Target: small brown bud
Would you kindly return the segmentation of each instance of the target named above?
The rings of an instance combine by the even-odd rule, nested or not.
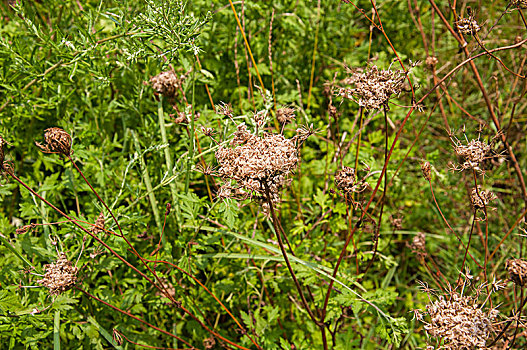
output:
[[[427,161],[421,165],[421,169],[424,177],[427,181],[431,181],[431,164]]]

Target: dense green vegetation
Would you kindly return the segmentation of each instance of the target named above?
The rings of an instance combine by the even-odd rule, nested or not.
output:
[[[159,0],[117,1],[15,0],[0,3],[0,197],[0,349],[67,349],[400,349],[524,349],[527,345],[524,311],[527,262],[522,259],[525,250],[527,191],[524,179],[526,166],[526,2],[522,0],[486,2],[476,1],[243,1],[227,2]]]

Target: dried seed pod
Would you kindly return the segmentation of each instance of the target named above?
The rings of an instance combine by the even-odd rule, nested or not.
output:
[[[91,228],[91,232],[94,234],[98,234],[104,231],[105,227],[105,218],[103,212],[101,212],[95,222],[95,225]]]
[[[286,107],[282,107],[277,110],[276,117],[278,121],[282,124],[286,124],[292,122],[293,119],[295,119],[294,108]]]
[[[66,156],[70,156],[71,154],[72,139],[70,135],[62,129],[56,127],[52,127],[45,130],[44,139],[46,143],[45,146],[35,141],[35,143],[43,152],[48,153],[57,153],[62,154]]]
[[[481,30],[481,28],[475,19],[474,16],[470,16],[466,18],[459,18],[459,20],[454,23],[455,27],[455,29],[458,33],[466,35],[474,35]]]
[[[423,176],[427,181],[431,181],[431,164],[427,161],[421,164],[421,168]]]
[[[506,267],[508,271],[510,279],[516,284],[520,286],[524,286],[527,281],[527,261],[522,259],[510,259],[506,261]]]
[[[178,91],[181,87],[185,77],[178,77],[174,71],[165,71],[151,78],[150,82],[154,90],[158,93],[170,99],[177,97]]]
[[[474,209],[478,210],[484,209],[490,202],[491,201],[497,198],[496,195],[489,190],[482,190],[478,185],[478,188],[473,188],[471,192],[471,202],[474,208]]]
[[[58,295],[72,288],[77,281],[78,267],[73,266],[72,262],[68,260],[65,253],[60,253],[57,261],[51,264],[45,265],[46,272],[43,279],[36,282],[48,288],[51,295]]]
[[[421,253],[421,254],[426,252],[425,247],[425,243],[426,237],[425,233],[421,232],[419,232],[413,239],[411,245],[410,243],[410,247],[414,253]]]

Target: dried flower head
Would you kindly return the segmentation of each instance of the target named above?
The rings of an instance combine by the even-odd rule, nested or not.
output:
[[[481,27],[480,27],[475,19],[475,18],[472,14],[465,18],[460,18],[454,23],[455,27],[455,30],[459,33],[465,35],[474,35],[481,30]]]
[[[73,266],[72,262],[68,260],[65,253],[59,253],[59,257],[57,261],[51,264],[45,265],[45,274],[43,278],[37,282],[48,288],[51,295],[58,295],[68,290],[74,286],[77,281],[77,277],[78,267]]]
[[[356,102],[361,106],[368,110],[380,109],[382,107],[387,105],[390,98],[394,95],[398,95],[403,91],[406,75],[404,71],[400,70],[393,71],[389,70],[379,70],[375,65],[370,68],[365,69],[357,69],[350,71],[351,75],[340,83],[346,85],[355,87],[343,87],[336,90],[335,94],[344,98],[357,101]]]
[[[471,201],[473,208],[477,210],[481,210],[485,208],[490,202],[491,201],[497,198],[496,195],[489,190],[482,190],[479,185],[478,188],[473,188],[471,192]]]
[[[426,237],[425,233],[421,232],[420,232],[416,235],[415,235],[410,246],[412,252],[419,254],[426,254],[425,244],[426,238]]]
[[[206,136],[210,137],[214,137],[212,136],[217,132],[212,128],[210,128],[202,126],[200,128],[202,133]]]
[[[427,161],[425,161],[425,162],[421,164],[421,168],[423,176],[427,181],[431,181],[431,164]]]
[[[527,281],[527,261],[523,259],[510,259],[506,261],[506,267],[508,271],[510,280],[512,280],[516,284],[520,286],[524,286]]]
[[[345,195],[350,195],[353,193],[359,193],[364,191],[368,186],[367,182],[363,179],[357,180],[355,169],[351,168],[352,167],[343,166],[341,170],[336,173],[335,178],[335,186]]]
[[[179,76],[174,71],[170,70],[170,71],[161,72],[161,73],[151,78],[150,82],[153,88],[157,93],[162,95],[170,99],[176,98],[181,87],[186,77],[185,75]]]
[[[279,123],[284,124],[286,124],[292,122],[295,118],[295,112],[294,108],[286,107],[282,107],[277,110],[276,117]]]
[[[435,56],[427,56],[425,61],[427,65],[432,67],[433,66],[437,65],[438,61],[438,58]]]
[[[463,163],[451,166],[451,170],[455,170],[459,171],[466,170],[471,170],[473,169],[482,173],[485,173],[481,168],[481,164],[484,160],[500,156],[493,153],[492,148],[493,141],[497,139],[499,134],[492,139],[490,144],[480,140],[480,136],[476,139],[469,140],[465,135],[466,144],[453,135],[450,136],[456,155],[463,158]]]
[[[509,3],[508,7],[513,7],[519,9],[527,9],[527,0],[511,0]]]
[[[45,129],[44,138],[46,145],[43,145],[37,142],[34,143],[44,152],[49,153],[57,153],[62,154],[66,156],[70,156],[71,154],[72,139],[70,135],[62,129],[55,127]]]
[[[94,226],[92,226],[91,231],[94,234],[98,234],[104,231],[105,229],[105,218],[103,212],[101,212],[95,222]]]
[[[288,139],[280,134],[263,133],[259,135],[249,132],[245,124],[240,124],[234,134],[229,147],[221,146],[215,153],[219,166],[217,174],[227,182],[218,192],[219,197],[224,198],[241,195],[249,198],[254,194],[266,198],[268,193],[272,202],[279,202],[279,190],[288,183],[287,176],[295,170],[299,161],[297,148],[293,139]],[[235,181],[238,187],[231,187],[230,181]],[[238,192],[236,188],[244,190]]]
[[[302,125],[296,130],[297,134],[295,138],[298,144],[301,144],[307,140],[310,136],[315,134],[319,131],[313,127],[313,124],[308,125]]]
[[[435,338],[442,343],[441,349],[449,349],[453,350],[464,349],[487,349],[486,343],[490,336],[496,329],[496,318],[499,313],[496,308],[483,308],[493,293],[502,288],[501,280],[492,282],[492,288],[486,288],[490,285],[485,282],[479,285],[474,285],[475,280],[468,269],[457,283],[455,290],[447,283],[448,294],[438,296],[434,291],[430,290],[426,284],[421,283],[421,290],[426,293],[430,301],[426,308],[426,312],[422,313],[419,320],[425,324],[425,329],[429,336]],[[478,301],[481,296],[486,296],[483,302]],[[424,318],[429,315],[429,322]],[[494,289],[494,285],[500,286]]]

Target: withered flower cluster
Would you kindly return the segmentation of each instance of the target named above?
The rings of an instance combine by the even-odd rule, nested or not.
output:
[[[426,330],[430,336],[437,338],[442,338],[445,342],[442,348],[455,350],[464,349],[486,349],[486,342],[494,329],[494,322],[499,312],[495,309],[483,310],[478,303],[478,299],[474,297],[461,295],[453,291],[449,297],[440,296],[426,307],[427,313],[430,317],[430,323],[424,321]]]
[[[453,144],[454,150],[457,155],[463,158],[464,162],[458,165],[452,165],[451,169],[456,171],[469,170],[473,169],[483,173],[483,171],[480,166],[483,161],[493,157],[492,152],[492,145],[478,139],[472,139],[465,144],[455,137],[452,134],[450,137]]]
[[[105,218],[103,212],[101,212],[95,222],[94,226],[91,227],[91,232],[94,234],[98,234],[104,231],[105,229]]]
[[[524,286],[527,281],[527,261],[522,259],[510,259],[506,261],[506,267],[509,274],[509,278],[517,285]]]
[[[349,196],[353,193],[358,193],[362,192],[368,188],[368,184],[364,178],[358,180],[354,168],[343,166],[341,170],[336,173],[335,178],[335,185],[344,195]],[[369,173],[369,168],[365,170]]]
[[[45,145],[40,144],[42,143],[34,142],[43,152],[48,153],[57,153],[61,154],[65,156],[70,156],[71,154],[72,139],[70,135],[62,129],[56,127],[52,127],[45,130],[44,137]]]
[[[465,35],[474,35],[481,30],[481,28],[475,19],[473,15],[470,15],[466,18],[460,18],[454,23],[455,27],[455,30],[459,33]]]
[[[68,290],[74,286],[77,281],[77,277],[78,267],[73,266],[72,262],[68,260],[65,253],[59,253],[59,257],[57,261],[51,264],[44,265],[46,272],[43,278],[36,282],[48,288],[51,295],[58,295]]]
[[[221,145],[215,154],[218,166],[213,172],[208,167],[206,172],[211,175],[220,177],[224,182],[218,191],[217,196],[221,198],[231,198],[246,199],[255,196],[262,200],[264,213],[269,214],[269,206],[267,202],[268,197],[274,205],[280,202],[279,192],[282,188],[290,183],[288,176],[294,172],[298,165],[299,159],[299,145],[310,135],[315,132],[310,128],[299,128],[296,136],[287,139],[283,134],[274,134],[263,131],[259,132],[265,124],[266,116],[262,113],[255,113],[252,120],[256,126],[255,131],[250,131],[245,123],[239,124],[227,145]],[[226,107],[223,113],[232,118],[232,112]],[[206,134],[212,137],[213,133],[207,130]]]
[[[421,232],[420,232],[416,235],[415,235],[410,245],[410,249],[415,253],[422,255],[426,254],[426,248],[425,250],[426,244],[425,246],[426,241],[426,237],[425,233]]]
[[[341,97],[356,101],[361,106],[368,110],[375,110],[387,105],[390,98],[395,95],[399,95],[404,89],[404,82],[406,78],[405,72],[401,70],[379,70],[375,65],[366,69],[359,68],[354,70],[350,70],[351,75],[340,83],[348,87],[341,87],[336,90],[334,94]]]
[[[478,188],[473,188],[471,191],[471,202],[474,209],[478,210],[482,210],[493,200],[497,198],[496,195],[489,190],[482,190],[479,185]]]
[[[277,110],[276,117],[279,123],[284,124],[286,124],[292,122],[295,118],[295,112],[294,108],[286,107],[282,107]]]
[[[178,76],[175,71],[171,70],[163,72],[149,79],[153,89],[158,93],[162,95],[169,99],[173,99],[177,97],[178,92],[186,78],[186,75]]]
[[[513,7],[519,9],[527,9],[527,0],[511,0],[509,3],[508,7]]]

